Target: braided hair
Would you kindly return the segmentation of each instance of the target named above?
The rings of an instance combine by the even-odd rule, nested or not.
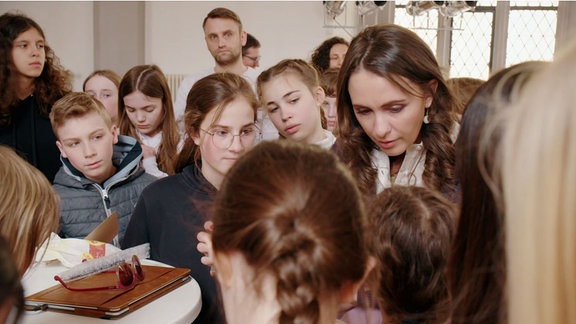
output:
[[[239,160],[230,170],[217,197],[212,217],[214,222],[213,247],[216,258],[220,253],[240,252],[255,274],[254,284],[257,296],[262,296],[260,280],[265,276],[272,276],[276,283],[276,300],[280,306],[279,323],[316,323],[336,318],[342,285],[347,282],[359,282],[363,278],[368,258],[364,232],[367,221],[360,193],[348,171],[333,153],[314,146],[284,141],[261,143]]]

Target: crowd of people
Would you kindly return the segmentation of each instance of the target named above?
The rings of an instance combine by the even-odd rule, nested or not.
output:
[[[85,79],[81,93],[72,91],[71,72],[62,67],[39,24],[20,12],[0,15],[0,212],[0,323],[18,320],[24,310],[21,279],[53,232],[64,238],[83,238],[114,213],[118,218],[118,233],[111,243],[123,249],[150,242],[150,258],[172,266],[188,268],[202,291],[202,307],[196,323],[565,323],[576,322],[574,249],[576,204],[572,198],[576,189],[576,113],[572,107],[576,93],[569,88],[576,80],[576,42],[565,49],[551,62],[526,61],[495,72],[489,79],[447,78],[429,46],[414,32],[394,24],[368,26],[349,41],[339,37],[327,38],[306,58],[288,58],[260,71],[260,41],[244,30],[240,17],[228,8],[214,8],[201,23],[214,66],[185,77],[173,102],[164,71],[157,65],[136,65],[122,75],[108,69],[96,70]]]

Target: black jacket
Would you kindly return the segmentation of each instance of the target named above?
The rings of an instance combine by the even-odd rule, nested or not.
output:
[[[49,118],[40,114],[40,108],[35,96],[31,96],[21,101],[20,104],[12,108],[12,123],[8,127],[0,128],[0,143],[12,147],[24,158],[30,163],[40,170],[48,179],[52,183],[55,175],[61,165],[60,158],[60,153],[56,145],[56,138],[52,130]]]
[[[198,241],[196,237],[197,233],[202,230],[215,197],[216,189],[204,178],[199,169],[192,165],[188,165],[181,173],[158,180],[144,189],[136,206],[126,232],[122,245],[123,249],[150,242],[150,258],[157,261],[177,267],[190,268],[192,277],[197,281],[201,289],[202,299],[202,309],[194,323],[224,323],[224,314],[220,305],[215,279],[210,276],[210,269],[200,262],[202,255],[196,248]]]

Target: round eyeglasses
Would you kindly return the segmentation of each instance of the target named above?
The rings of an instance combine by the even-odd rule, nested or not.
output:
[[[258,63],[260,61],[261,57],[261,56],[254,57],[246,55],[243,55],[243,57],[245,57],[249,59],[255,63]]]
[[[261,133],[256,125],[251,125],[242,129],[239,134],[233,134],[229,129],[218,127],[213,128],[209,131],[202,129],[201,130],[212,137],[212,141],[214,146],[220,149],[227,149],[232,146],[235,137],[238,136],[241,143],[243,147],[253,145],[256,141],[261,139]]]

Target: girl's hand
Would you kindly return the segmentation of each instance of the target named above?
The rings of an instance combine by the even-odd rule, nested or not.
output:
[[[197,234],[197,238],[199,242],[197,246],[197,250],[204,255],[201,259],[201,263],[207,266],[212,267],[214,262],[213,258],[212,241],[211,237],[213,229],[213,224],[211,221],[206,221],[204,226],[205,231],[202,231]]]
[[[143,158],[154,157],[156,156],[155,148],[142,144],[141,145],[143,152]]]

